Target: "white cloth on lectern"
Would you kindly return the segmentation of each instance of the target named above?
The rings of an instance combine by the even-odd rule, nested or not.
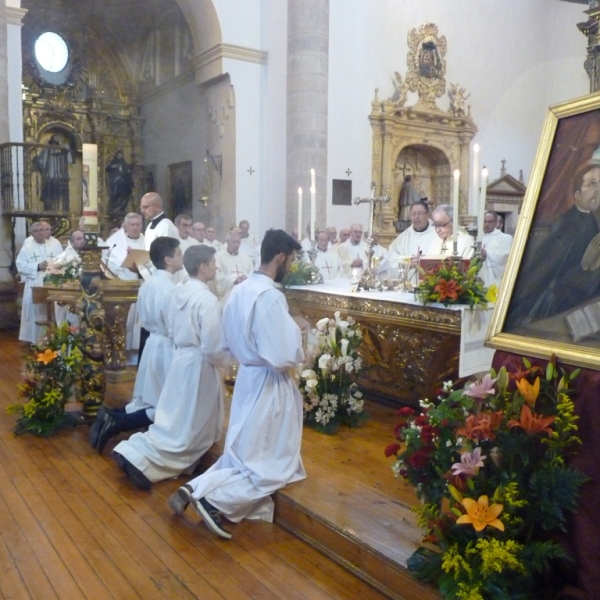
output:
[[[485,249],[487,255],[484,261],[479,275],[483,280],[486,288],[494,284],[499,287],[505,270],[508,257],[513,240],[512,236],[504,233],[497,229],[489,233],[484,233],[482,239],[482,248]]]
[[[273,521],[273,502],[270,495],[287,484],[306,477],[300,454],[302,435],[303,409],[302,397],[288,370],[296,367],[303,359],[301,331],[289,314],[285,297],[275,286],[273,280],[263,274],[253,273],[248,279],[235,287],[225,308],[223,322],[224,342],[240,364],[233,395],[229,424],[223,454],[209,470],[190,482],[195,498],[205,498],[233,522],[240,522],[244,517]]]
[[[174,348],[169,329],[169,308],[175,288],[173,275],[165,270],[157,269],[150,279],[143,282],[139,290],[136,306],[139,322],[149,333],[140,361],[134,387],[132,400],[125,407],[128,414],[145,408],[148,418],[154,421],[156,408],[173,356]]]
[[[137,433],[115,447],[115,451],[121,454],[148,477],[153,482],[176,476],[195,464],[210,447],[220,438],[224,413],[222,384],[216,365],[222,364],[224,354],[221,350],[221,309],[218,301],[205,284],[196,279],[190,279],[187,283],[176,286],[170,306],[168,317],[175,347],[173,359],[156,408],[155,421],[145,433]]]
[[[32,343],[36,342],[43,333],[43,327],[36,325],[36,321],[45,321],[47,317],[47,308],[45,304],[33,304],[33,287],[43,287],[44,271],[38,271],[38,265],[45,261],[49,261],[52,250],[47,241],[41,244],[33,241],[23,245],[16,258],[16,265],[21,281],[25,283],[22,301],[19,340]]]

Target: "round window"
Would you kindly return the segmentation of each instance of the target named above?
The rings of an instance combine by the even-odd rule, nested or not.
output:
[[[69,57],[69,49],[64,39],[56,33],[52,32],[45,32],[35,41],[35,56],[40,66],[46,71],[50,73],[58,73],[64,70],[67,65]]]

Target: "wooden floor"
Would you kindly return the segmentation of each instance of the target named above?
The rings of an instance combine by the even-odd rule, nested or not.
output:
[[[386,597],[332,560],[276,524],[248,521],[232,526],[233,541],[222,541],[210,534],[191,510],[183,518],[172,515],[165,501],[186,478],[157,483],[149,493],[132,489],[109,455],[116,442],[110,442],[103,456],[98,456],[87,444],[87,426],[61,432],[49,440],[11,434],[15,418],[5,415],[4,407],[16,399],[15,388],[21,377],[21,356],[28,347],[16,341],[16,334],[2,333],[0,337],[0,466],[0,598],[75,599],[130,598],[327,599],[376,599]],[[340,531],[354,532],[347,510],[367,526],[378,552],[386,549],[402,563],[407,556],[406,544],[395,545],[414,498],[393,476],[382,450],[391,440],[394,410],[374,408],[379,419],[364,430],[372,438],[370,443],[346,431],[333,438],[306,430],[302,448],[309,479],[285,488],[292,502],[305,500],[326,506],[325,512],[341,518]],[[131,395],[132,383],[110,386],[109,393],[112,402],[126,401]],[[373,534],[372,520],[381,521],[387,534]],[[342,496],[355,496],[346,510]],[[417,544],[413,526],[408,526],[409,536]],[[417,591],[405,597],[425,598]]]

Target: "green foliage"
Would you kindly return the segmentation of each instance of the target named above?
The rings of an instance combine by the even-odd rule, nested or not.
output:
[[[297,258],[284,278],[281,284],[285,287],[317,283],[322,283],[322,278],[319,271],[312,263],[304,261],[300,258]]]

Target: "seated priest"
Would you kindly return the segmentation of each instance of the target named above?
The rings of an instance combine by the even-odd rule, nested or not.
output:
[[[79,252],[85,243],[84,235],[83,231],[75,230],[70,235],[67,246],[63,252],[51,262],[58,264],[66,262],[79,257]],[[58,326],[67,321],[70,325],[79,326],[79,319],[77,315],[69,311],[69,307],[61,306],[55,302],[55,319]]]
[[[63,249],[60,241],[52,235],[52,227],[48,221],[41,220],[39,221],[44,232],[44,237],[47,243],[47,247],[49,251],[47,258],[52,259],[62,253]],[[35,241],[34,236],[30,235],[24,240],[23,247]]]
[[[48,267],[49,260],[54,256],[52,247],[46,238],[45,222],[34,222],[30,228],[31,240],[24,243],[16,258],[16,267],[21,280],[25,285],[22,300],[19,340],[24,342],[35,343],[44,332],[43,326],[36,323],[46,321],[47,315],[47,309],[46,304],[33,304],[33,287],[43,287],[44,274]]]
[[[229,355],[221,351],[221,310],[218,299],[210,292],[207,283],[216,277],[215,249],[202,245],[189,247],[184,256],[184,265],[190,276],[188,281],[176,286],[170,305],[168,319],[175,349],[172,361],[156,409],[154,422],[145,433],[137,433],[116,446],[114,452],[118,464],[134,486],[140,489],[150,489],[154,482],[175,477],[194,466],[211,446],[220,438],[224,412],[222,384],[217,366],[227,367]]]
[[[217,253],[223,250],[224,246],[221,242],[216,239],[216,231],[214,227],[210,226],[206,228],[206,235],[204,240],[204,244],[214,248]]]
[[[239,228],[235,227],[230,230],[227,236],[225,249],[216,255],[217,274],[215,280],[215,286],[216,294],[223,307],[234,287],[246,279],[252,272],[254,267],[252,260],[249,255],[240,251],[241,235]]]
[[[489,211],[484,215],[481,257],[483,261],[482,269],[478,275],[483,279],[486,288],[494,284],[499,288],[505,269],[513,238],[509,235],[496,228],[498,219],[496,213]]]
[[[341,271],[341,266],[338,253],[334,250],[329,248],[329,243],[330,239],[327,231],[320,231],[316,237],[317,242],[316,249],[316,256],[314,262],[315,267],[319,269],[324,281],[338,278]]]
[[[131,269],[122,265],[131,249],[145,250],[145,237],[142,231],[142,217],[137,213],[128,213],[124,219],[122,228],[108,238],[105,245],[109,248],[103,251],[103,259],[110,272],[120,279],[125,280],[140,280],[139,270],[135,267]],[[136,304],[132,304],[129,310],[126,326],[126,350],[131,352],[139,350],[140,338],[140,328],[137,318]]]
[[[432,242],[425,253],[425,257],[430,258],[451,257],[453,253],[453,208],[451,205],[441,204],[434,209],[432,216],[433,226],[437,234],[438,238]],[[474,238],[461,229],[459,229],[457,237],[457,250],[459,258],[471,258],[473,254],[473,250]]]
[[[339,245],[337,251],[340,259],[342,271],[342,277],[347,278],[352,278],[352,269],[362,269],[368,266],[366,251],[368,246],[363,240],[363,229],[362,224],[356,223],[350,226],[350,237]]]
[[[137,309],[140,325],[150,333],[140,360],[134,387],[132,400],[122,410],[111,410],[102,406],[90,431],[90,444],[101,454],[108,440],[119,433],[149,426],[154,420],[156,407],[171,363],[174,350],[168,320],[170,303],[175,289],[174,275],[183,269],[183,258],[179,241],[169,237],[158,237],[150,245],[150,258],[156,270],[150,278],[142,283],[138,294]]]
[[[200,244],[200,242],[191,235],[192,219],[189,215],[181,214],[175,217],[174,223],[178,230],[178,239],[183,253],[191,246]]]

